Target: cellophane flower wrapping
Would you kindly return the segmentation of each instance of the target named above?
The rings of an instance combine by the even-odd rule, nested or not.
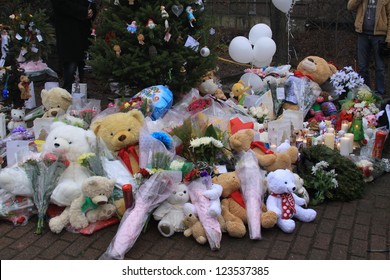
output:
[[[51,195],[56,187],[61,176],[68,165],[67,160],[63,156],[49,153],[43,153],[40,158],[28,159],[22,165],[29,179],[30,179],[33,193],[33,200],[38,212],[38,218],[37,227],[35,233],[38,234],[43,234],[44,222],[46,211],[48,207]]]
[[[286,101],[293,103],[298,105],[300,110],[306,116],[310,109],[314,104],[317,98],[320,94],[322,90],[318,84],[312,81],[306,77],[301,77],[289,76],[286,82]]]
[[[265,171],[261,170],[258,164],[258,161],[255,154],[250,150],[246,152],[242,152],[239,156],[239,159],[236,165],[236,173],[240,180],[241,184],[241,189],[246,207],[247,216],[248,220],[248,227],[249,231],[250,239],[261,239],[261,206],[264,194]]]
[[[212,188],[211,176],[209,175],[194,180],[189,183],[188,188],[191,201],[195,206],[200,221],[204,228],[211,250],[217,250],[220,248],[220,244],[222,236],[220,225],[217,219],[217,217],[213,217],[208,214],[208,210],[210,206],[210,200],[203,195],[204,192]]]
[[[83,120],[85,124],[83,128],[89,128],[90,125],[95,117],[100,113],[101,109],[101,100],[93,99],[88,99],[86,102],[81,99],[77,101],[79,102],[74,102],[68,109],[67,111],[71,116],[79,118]]]
[[[23,196],[16,196],[10,193],[3,189],[0,189],[0,220],[5,220],[10,221],[16,226],[21,226],[26,225],[29,219],[32,215],[36,214],[36,208],[33,202],[32,198]]]
[[[128,208],[123,216],[117,232],[104,254],[99,259],[124,259],[125,254],[132,248],[141,233],[143,227],[150,213],[164,201],[169,197],[176,187],[182,180],[182,176],[180,171],[169,171],[163,170],[154,174],[140,186],[135,195],[135,199],[133,208]]]

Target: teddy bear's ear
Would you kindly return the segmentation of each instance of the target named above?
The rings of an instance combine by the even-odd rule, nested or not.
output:
[[[331,63],[328,63],[330,69],[333,74],[337,72],[337,68],[335,67],[336,66]]]
[[[102,120],[101,119],[97,119],[99,120],[95,120],[91,125],[90,128],[95,134],[96,135],[100,134],[99,133],[100,128],[102,123]]]
[[[91,130],[87,130],[85,136],[87,141],[90,145],[92,149],[95,149],[96,145],[96,137],[95,133]]]
[[[72,101],[72,96],[67,90],[63,89],[60,93],[61,98],[65,101],[71,103]]]
[[[138,120],[141,125],[143,125],[144,121],[144,116],[141,111],[137,110],[132,110],[127,113],[128,115],[129,113],[129,116],[133,117]]]
[[[41,94],[41,98],[44,99],[45,97],[48,93],[49,92],[45,89],[42,89]]]

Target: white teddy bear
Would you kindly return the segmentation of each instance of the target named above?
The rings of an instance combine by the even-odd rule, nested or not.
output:
[[[96,136],[92,131],[73,126],[60,122],[54,122],[51,127],[43,148],[43,152],[59,153],[65,156],[70,163],[63,173],[60,177],[58,183],[51,196],[51,202],[60,206],[69,206],[73,200],[80,196],[81,192],[81,185],[84,180],[90,176],[88,170],[77,162],[78,158],[83,154],[93,152],[96,146]],[[31,182],[23,169],[19,166],[3,168],[0,173],[0,187],[15,195],[33,196]]]
[[[295,228],[295,221],[291,219],[296,217],[296,218],[304,222],[310,222],[315,219],[317,214],[315,210],[302,208],[301,205],[305,205],[305,199],[297,196],[294,192],[296,190],[294,173],[286,169],[278,169],[269,173],[266,178],[269,194],[266,203],[268,211],[273,211],[278,215],[277,224],[283,232],[289,233],[293,232]]]
[[[210,188],[203,192],[203,195],[210,200],[210,205],[207,213],[212,217],[217,217],[221,215],[221,207],[220,198],[222,194],[223,188],[221,185],[217,184],[211,184]]]
[[[28,126],[24,120],[25,114],[25,109],[11,109],[11,120],[8,122],[7,127],[9,131],[11,131],[17,127],[20,126],[21,126],[25,128]]]
[[[163,236],[167,237],[172,236],[176,232],[184,232],[185,228],[183,221],[185,215],[183,211],[183,205],[189,201],[189,195],[187,187],[185,184],[179,184],[175,190],[171,194],[166,201],[165,201],[154,211],[153,216],[155,220],[159,220],[158,229]]]

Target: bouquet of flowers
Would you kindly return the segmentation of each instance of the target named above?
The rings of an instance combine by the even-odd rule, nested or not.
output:
[[[80,156],[77,161],[81,166],[83,166],[88,169],[89,172],[95,176],[102,176],[104,177],[106,175],[103,166],[100,156],[95,153],[85,153]]]
[[[305,185],[306,187],[315,191],[315,196],[311,199],[311,204],[316,205],[324,202],[325,198],[329,198],[332,199],[333,195],[331,190],[338,187],[337,174],[334,169],[328,170],[326,169],[329,167],[329,163],[325,161],[320,161],[311,168],[312,175],[315,176],[310,180],[306,180]]]
[[[359,74],[355,72],[351,66],[347,66],[340,70],[339,70],[334,74],[330,77],[330,80],[335,89],[335,93],[339,95],[342,95],[343,93],[347,93],[353,89],[361,86],[364,84],[364,80]]]
[[[49,153],[44,153],[38,158],[30,157],[32,158],[26,160],[22,165],[29,179],[30,179],[33,193],[33,200],[38,212],[38,220],[35,234],[42,234],[44,227],[44,222],[46,210],[47,210],[51,195],[55,188],[62,174],[69,164],[69,163],[63,156]]]
[[[123,100],[119,101],[116,105],[118,108],[120,113],[121,112],[128,112],[134,109],[136,109],[142,112],[145,117],[151,116],[152,114],[152,107],[147,98],[135,97],[134,97],[127,101]]]
[[[85,128],[88,128],[92,122],[93,119],[100,113],[101,109],[100,100],[92,99],[91,99],[86,102],[82,102],[80,99],[80,102],[75,102],[69,107],[68,111],[71,116],[76,117],[82,119],[85,123]]]
[[[250,107],[249,110],[250,115],[256,119],[259,124],[261,124],[268,119],[269,110],[267,108],[262,102],[258,107]]]
[[[123,259],[125,254],[132,248],[141,233],[143,226],[151,212],[170,196],[182,179],[181,173],[177,171],[169,171],[163,170],[154,174],[140,186],[135,195],[134,207],[127,209],[122,219],[117,232],[105,253],[99,259]]]

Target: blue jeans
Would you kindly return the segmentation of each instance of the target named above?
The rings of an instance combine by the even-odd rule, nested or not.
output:
[[[380,55],[379,48],[379,43],[385,41],[385,36],[377,36],[358,33],[357,51],[358,59],[359,73],[364,80],[366,85],[372,89],[370,81],[370,75],[369,71],[371,54],[373,54],[374,58],[375,66],[375,92],[381,95],[385,94],[385,65],[384,58]]]

